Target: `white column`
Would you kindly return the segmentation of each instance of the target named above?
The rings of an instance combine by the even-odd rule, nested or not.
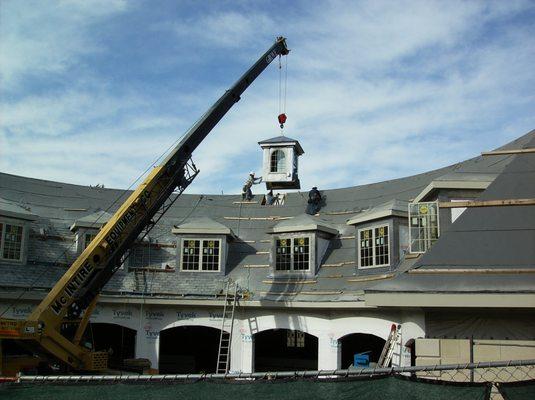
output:
[[[241,367],[241,372],[247,373],[254,372],[254,339],[249,333],[245,334],[243,332],[240,336],[241,355],[240,359]]]
[[[159,346],[159,331],[154,331],[146,328],[150,327],[142,327],[137,330],[136,341],[136,358],[145,358],[150,360],[151,364],[151,369],[158,370],[159,366],[159,356],[158,352]]]
[[[331,336],[321,335],[318,339],[318,370],[333,370],[338,368],[340,354],[339,347],[339,341]]]

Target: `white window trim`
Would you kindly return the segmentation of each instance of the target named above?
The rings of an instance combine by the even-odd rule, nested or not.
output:
[[[298,274],[303,275],[312,272],[311,266],[313,251],[315,251],[315,235],[308,235],[304,235],[278,236],[274,238],[274,250],[273,269],[275,274],[280,274],[284,275],[293,274]],[[293,243],[293,239],[308,238],[309,240],[309,252],[308,269],[297,270],[293,269],[294,260],[293,258],[294,254]],[[278,270],[276,263],[276,248],[277,250],[276,242],[281,239],[292,240],[291,251],[291,270]]]
[[[223,247],[222,239],[217,238],[201,237],[196,238],[182,238],[180,244],[180,271],[187,273],[216,273],[221,272],[221,261],[222,257]],[[202,270],[202,241],[204,240],[216,241],[219,242],[219,250],[218,270]],[[185,270],[183,267],[183,257],[184,241],[188,241],[190,240],[200,241],[200,251],[199,258],[198,269],[194,270],[188,269]]]
[[[388,224],[380,224],[361,228],[357,230],[357,251],[358,269],[367,269],[387,267],[391,265],[392,256],[391,251],[392,234],[392,230]],[[375,229],[380,228],[385,226],[388,230],[388,259],[389,263],[385,264],[375,265],[376,256],[375,235]],[[372,249],[372,253],[373,265],[367,266],[361,266],[361,246],[360,231],[371,230],[372,232],[372,242],[373,244]]]
[[[420,204],[429,204],[433,203],[436,204],[437,214],[437,239],[440,238],[440,209],[438,204],[438,200],[433,202],[425,202],[409,203],[408,206],[409,240],[409,252],[412,254],[422,254],[426,253],[429,248],[431,248],[432,244],[422,251],[414,251],[412,248],[412,244],[413,240],[412,237],[412,233],[411,220],[412,216],[410,211],[411,205]]]
[[[7,219],[0,219],[0,224],[2,224],[2,230],[0,240],[0,261],[22,263],[24,259],[25,253],[26,231],[25,224],[20,222]],[[5,241],[4,239],[6,230],[5,227],[6,224],[16,226],[22,227],[21,240],[21,245],[20,258],[16,259],[4,258],[3,253],[4,255],[4,245]]]

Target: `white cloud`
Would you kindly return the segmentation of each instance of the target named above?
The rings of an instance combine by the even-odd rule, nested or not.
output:
[[[1,5],[0,22],[0,81],[5,89],[15,87],[29,74],[34,75],[44,73],[60,73],[70,66],[76,63],[79,57],[88,53],[103,51],[88,32],[93,23],[125,11],[127,4],[125,0],[37,1],[27,1],[3,1]]]

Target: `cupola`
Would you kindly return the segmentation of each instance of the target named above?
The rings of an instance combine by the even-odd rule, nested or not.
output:
[[[300,189],[300,182],[298,176],[298,157],[305,153],[297,140],[282,135],[276,137],[258,142],[263,150],[263,172],[262,177],[268,190],[275,189]]]

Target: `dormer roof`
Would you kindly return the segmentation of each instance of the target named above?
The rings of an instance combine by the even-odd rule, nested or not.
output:
[[[319,231],[334,235],[338,234],[338,230],[326,222],[314,217],[307,214],[301,214],[294,218],[282,221],[272,227],[269,233],[287,233],[307,231]]]
[[[347,225],[352,225],[384,218],[392,216],[408,217],[408,202],[396,199],[394,199],[387,202],[363,211],[347,221]]]
[[[79,219],[77,219],[69,229],[73,232],[80,228],[95,229],[100,229],[103,225],[109,221],[112,216],[112,214],[102,210],[100,210]]]
[[[172,231],[173,234],[211,234],[226,235],[234,237],[233,231],[228,227],[208,217],[199,217],[197,218],[193,218],[173,228]]]
[[[12,218],[28,220],[32,221],[37,219],[37,216],[21,206],[15,203],[2,198],[0,198],[0,216],[12,217]]]

